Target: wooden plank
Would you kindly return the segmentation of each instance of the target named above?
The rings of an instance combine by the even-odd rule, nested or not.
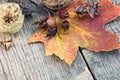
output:
[[[93,80],[91,75],[89,71],[80,54],[80,52],[77,57],[77,58],[72,66],[70,66],[64,62],[60,60],[57,57],[53,56],[48,57],[44,56],[44,50],[43,45],[42,43],[32,44],[29,45],[27,42],[27,39],[32,35],[35,30],[34,28],[33,30],[33,26],[31,26],[32,21],[26,20],[23,28],[17,34],[12,36],[14,43],[10,49],[8,50],[10,51],[4,51],[4,49],[0,48],[1,50],[0,57],[2,64],[3,67],[8,78],[8,80],[43,80],[81,80]]]
[[[119,80],[120,78],[120,72],[119,67],[120,69],[119,61],[120,63],[120,58],[119,58],[120,56],[119,52],[120,50],[116,50],[111,52],[106,52],[96,53],[96,54],[93,52],[87,50],[83,50],[84,55],[92,72],[94,76],[97,80]]]
[[[4,70],[3,64],[2,63],[0,59],[0,79],[3,80],[7,80],[8,78],[5,71]]]
[[[120,66],[119,64],[120,62],[120,49],[118,50],[116,50],[108,52],[101,52],[97,53],[84,49],[82,50],[83,54],[84,55],[91,70],[94,75],[94,77],[98,80],[120,80],[120,68],[119,70]],[[120,35],[120,19],[119,17],[115,20],[110,22],[110,23],[105,26],[105,29],[116,34]],[[120,0],[113,0],[113,3],[115,3],[119,5],[120,1],[119,3]],[[120,42],[120,37],[119,35],[118,41]],[[102,44],[101,45],[102,47]]]
[[[36,27],[32,26],[33,21],[35,21],[41,16],[37,14],[35,14],[34,17],[30,17],[25,19],[23,27],[19,32],[14,35],[11,36],[14,42],[11,47],[8,51],[5,51],[1,46],[0,49],[0,80],[93,80],[93,78],[90,73],[79,51],[76,59],[72,65],[70,66],[63,61],[62,61],[58,58],[54,56],[50,56],[48,57],[44,56],[45,54],[44,50],[44,46],[42,43],[30,44],[27,43],[27,38],[28,40],[37,29],[39,27]],[[44,15],[45,12],[44,11],[40,11],[41,15]]]

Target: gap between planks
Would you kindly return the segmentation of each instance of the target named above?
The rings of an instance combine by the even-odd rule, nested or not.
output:
[[[90,67],[82,51],[82,49],[83,48],[79,47],[79,50],[84,61],[90,73],[94,80],[96,80],[96,79],[91,69],[90,68]]]

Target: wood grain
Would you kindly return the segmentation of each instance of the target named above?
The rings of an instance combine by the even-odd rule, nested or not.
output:
[[[97,80],[120,80],[120,64],[119,66],[120,62],[120,50],[116,50],[108,52],[101,52],[97,53],[89,51],[89,50],[84,49],[82,50],[84,57],[85,55],[85,58],[94,76]],[[120,17],[118,17],[118,18],[112,21],[105,26],[105,28],[106,30],[114,33],[119,35],[118,40],[120,43]],[[113,0],[113,3],[119,5],[120,7],[120,0]],[[102,47],[102,44],[101,45]]]
[[[35,21],[39,19],[39,17],[46,14],[44,11],[39,11],[40,15],[37,14],[39,13],[36,13],[32,16],[34,17],[27,17],[24,22],[23,27],[19,32],[14,35],[11,35],[11,39],[12,38],[14,43],[12,45],[8,51],[5,51],[0,45],[0,80],[93,80],[93,78],[86,65],[82,57],[80,52],[78,50],[78,54],[76,59],[72,65],[70,66],[63,61],[61,61],[58,57],[54,56],[52,56],[46,57],[45,54],[44,47],[43,43],[29,44],[27,43],[27,39],[29,39],[32,35],[38,28],[39,27],[32,26],[33,21]]]
[[[48,57],[44,56],[45,52],[43,43],[28,44],[27,41],[38,28],[39,27],[32,26],[33,21],[36,21],[41,16],[46,14],[48,14],[43,11],[40,11],[39,14],[41,15],[38,15],[38,13],[33,14],[33,17],[27,17],[24,22],[23,28],[17,33],[14,35],[10,36],[13,40],[14,42],[11,47],[8,51],[5,51],[0,45],[0,80],[94,80],[93,77],[94,76],[96,80],[120,80],[120,64],[120,50],[116,50],[109,52],[101,52],[96,54],[93,52],[89,51],[85,49],[81,50],[83,51],[83,56],[78,50],[78,54],[76,59],[71,66],[67,65],[64,61],[61,61],[58,57],[54,56],[50,56]],[[120,17],[117,18],[117,19],[109,23],[105,26],[105,29],[112,32],[117,34],[120,35]],[[120,5],[120,0],[113,0],[113,3]],[[0,0],[0,2],[4,2],[6,0]],[[120,37],[118,38],[119,42],[120,42]],[[92,71],[93,75],[92,77],[91,73]],[[86,62],[84,59],[85,56]],[[89,70],[88,68],[90,68],[90,72]],[[87,66],[86,64],[87,62]]]
[[[79,52],[77,58],[72,66],[70,66],[64,62],[62,61],[58,58],[54,56],[50,56],[48,57],[44,56],[45,52],[44,51],[44,47],[42,43],[33,44],[29,44],[27,43],[27,39],[33,34],[35,30],[33,26],[31,26],[32,21],[29,19],[25,20],[25,23],[22,29],[16,34],[12,36],[14,43],[9,50],[10,51],[5,51],[4,49],[0,48],[1,50],[0,56],[1,62],[2,63],[1,66],[3,66],[3,67],[2,69],[0,68],[2,70],[2,74],[5,76],[7,76],[8,80],[78,80],[82,79],[87,80],[93,80],[91,75],[86,65]],[[4,75],[3,70],[4,67],[5,74],[6,75]],[[1,77],[0,77],[0,80],[3,78]]]

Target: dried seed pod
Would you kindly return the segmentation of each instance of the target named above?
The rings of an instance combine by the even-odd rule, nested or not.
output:
[[[70,25],[70,23],[66,20],[62,22],[62,27],[64,30],[64,31],[69,29]]]
[[[58,11],[58,15],[61,19],[65,19],[69,17],[69,12],[65,9],[63,10]]]
[[[51,18],[50,16],[48,20],[47,21],[47,25],[50,27],[57,25],[56,24],[55,18],[51,16]]]
[[[52,27],[49,28],[46,38],[47,37],[49,37],[50,38],[55,36],[58,30],[56,26]]]
[[[24,21],[24,17],[21,10],[20,9],[19,5],[15,3],[4,3],[0,5],[0,32],[8,32],[12,34],[12,33],[16,33],[17,32],[21,29],[23,21]]]

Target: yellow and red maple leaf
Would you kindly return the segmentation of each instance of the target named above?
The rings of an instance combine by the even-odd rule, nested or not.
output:
[[[76,57],[78,48],[78,46],[80,46],[96,52],[103,51],[109,51],[120,48],[120,45],[117,40],[118,36],[117,35],[110,32],[108,32],[104,29],[104,25],[108,22],[116,18],[120,15],[120,7],[116,6],[117,5],[112,4],[110,0],[100,0],[100,6],[101,4],[100,11],[100,15],[97,16],[93,19],[88,16],[86,16],[82,18],[78,18],[75,14],[74,12],[77,7],[82,3],[83,3],[82,0],[74,0],[71,6],[70,5],[67,9],[70,14],[70,18],[67,20],[69,21],[71,26],[67,35],[58,33],[57,32],[56,36],[48,40],[45,36],[47,34],[41,29],[40,29],[37,31],[35,33],[28,41],[29,42],[43,42],[45,46],[46,55],[52,55],[54,54],[64,60],[65,60],[66,63],[71,64]],[[60,28],[61,21],[58,17],[57,19],[57,23]],[[83,1],[86,2],[86,0]]]

